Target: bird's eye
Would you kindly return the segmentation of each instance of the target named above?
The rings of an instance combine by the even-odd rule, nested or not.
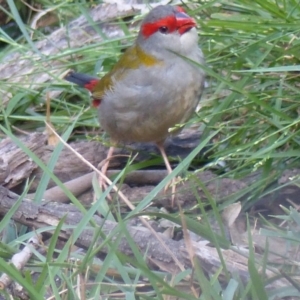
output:
[[[160,27],[159,28],[159,32],[163,33],[164,34],[168,33],[168,27],[164,26]]]

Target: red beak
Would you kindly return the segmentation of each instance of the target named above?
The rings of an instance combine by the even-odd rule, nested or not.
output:
[[[188,16],[186,13],[182,12],[177,12],[175,15],[177,23],[177,29],[178,31],[181,35],[190,30],[191,28],[196,27],[196,23],[194,19]]]

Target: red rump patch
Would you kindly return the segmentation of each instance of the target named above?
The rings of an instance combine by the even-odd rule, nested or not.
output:
[[[142,26],[142,32],[143,36],[147,38],[159,30],[159,28],[164,27],[165,27],[168,29],[168,33],[174,32],[177,28],[176,21],[176,19],[174,15],[170,15],[172,16],[168,16],[159,20],[154,23],[147,23]]]
[[[93,99],[92,102],[92,107],[98,108],[96,107],[100,106],[101,102],[101,99]]]
[[[94,89],[94,88],[99,81],[98,79],[93,79],[95,80],[92,80],[86,84],[84,85],[84,89],[85,88],[90,91],[93,91]]]

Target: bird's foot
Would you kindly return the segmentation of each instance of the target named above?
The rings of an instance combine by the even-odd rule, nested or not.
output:
[[[108,151],[106,159],[99,163],[98,168],[101,168],[101,173],[105,175],[105,177],[108,169],[109,163],[109,162],[112,157],[114,149],[114,147],[110,147]],[[98,180],[99,186],[102,192],[106,190],[108,187],[108,185],[105,180],[101,175]],[[108,194],[107,197],[111,202],[112,200],[112,198],[110,194]]]
[[[108,185],[102,177],[99,177],[98,182],[100,189],[102,192],[102,193],[109,187]],[[112,201],[112,198],[110,194],[107,195],[108,200]]]
[[[170,182],[168,183],[167,184],[164,189],[164,193],[167,193],[171,188],[171,207],[174,207],[174,203],[176,195],[176,186],[181,180],[182,182],[182,178],[178,176],[179,177],[176,177],[172,178]]]

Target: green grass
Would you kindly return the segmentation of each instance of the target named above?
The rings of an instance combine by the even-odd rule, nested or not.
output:
[[[0,229],[7,232],[1,236],[6,245],[0,244],[0,271],[5,271],[24,287],[30,295],[30,299],[39,299],[45,292],[45,286],[50,285],[55,299],[85,299],[76,292],[85,286],[86,299],[101,299],[98,295],[107,295],[107,299],[116,299],[115,292],[121,292],[121,298],[132,299],[162,299],[167,295],[176,295],[182,299],[192,299],[190,285],[186,278],[192,271],[180,272],[173,278],[166,271],[154,272],[145,263],[145,259],[131,238],[125,226],[131,217],[142,214],[144,209],[170,178],[185,169],[199,151],[209,143],[209,138],[213,136],[213,146],[209,153],[211,163],[202,167],[198,172],[216,167],[218,161],[226,161],[226,170],[219,177],[240,179],[257,171],[261,173],[256,181],[235,197],[213,206],[215,198],[206,190],[206,197],[213,208],[205,212],[203,204],[204,199],[199,199],[198,207],[204,224],[199,225],[192,217],[187,220],[187,228],[208,238],[217,248],[221,256],[221,247],[227,247],[224,237],[212,233],[206,214],[220,216],[218,211],[239,198],[244,211],[251,209],[259,197],[275,191],[278,187],[274,184],[284,170],[299,167],[299,99],[300,41],[299,34],[300,2],[293,0],[236,0],[232,1],[194,1],[192,10],[187,8],[187,12],[195,18],[199,25],[200,45],[206,57],[207,87],[201,101],[201,107],[192,121],[203,131],[203,137],[198,148],[180,164],[171,176],[163,181],[139,203],[134,211],[125,216],[120,213],[116,216],[119,224],[115,230],[117,240],[113,242],[110,236],[104,237],[104,243],[96,247],[91,245],[87,252],[73,252],[72,245],[87,226],[95,226],[95,240],[102,230],[90,222],[95,211],[100,210],[109,218],[113,218],[103,203],[104,197],[98,192],[98,199],[92,208],[83,208],[78,200],[71,196],[73,204],[84,213],[84,217],[71,238],[62,249],[56,249],[58,230],[66,225],[60,223],[45,254],[35,253],[26,269],[40,272],[40,278],[34,285],[29,271],[23,277],[8,263],[8,258],[20,250],[20,244],[36,233],[27,231],[23,227],[12,230],[10,218],[3,218],[0,223]],[[13,138],[16,128],[29,131],[45,130],[46,92],[60,90],[60,95],[51,100],[51,121],[56,129],[65,139],[82,140],[97,138],[98,125],[96,110],[88,108],[90,104],[89,94],[58,78],[58,74],[50,81],[37,86],[14,83],[12,78],[0,81],[0,91],[10,92],[12,96],[8,104],[0,104],[1,139],[7,135]],[[17,50],[33,63],[35,72],[54,74],[53,62],[62,62],[61,73],[70,68],[93,75],[103,76],[117,61],[121,53],[132,41],[136,33],[128,30],[128,21],[117,20],[125,34],[124,38],[105,39],[101,42],[92,43],[76,48],[62,49],[59,53],[45,58],[35,46],[35,42],[47,37],[44,28],[33,30],[28,25],[30,21],[21,18],[17,1],[8,0],[10,11],[9,18],[16,21],[22,36],[14,40],[0,30],[0,39],[8,44],[0,51],[0,65],[7,61],[7,56]],[[193,286],[201,289],[201,299],[275,299],[275,295],[300,297],[299,287],[294,275],[298,275],[297,262],[289,260],[290,265],[283,266],[284,271],[277,276],[283,276],[291,283],[287,288],[267,289],[264,272],[274,266],[268,263],[266,257],[256,258],[251,248],[248,261],[249,281],[244,283],[236,274],[225,273],[225,279],[217,275],[226,269],[224,265],[208,278],[204,276],[204,267],[196,263],[193,275]],[[62,27],[81,14],[86,14],[92,2],[75,3],[71,1],[41,1],[42,10],[52,8],[58,20],[54,26]],[[299,243],[299,236],[293,224],[299,225],[299,213],[293,209],[286,209],[283,216],[277,217],[285,220],[290,225],[283,229],[265,219],[266,228],[262,232],[270,237],[279,236],[286,240],[287,245]],[[36,194],[41,196],[50,178],[60,185],[59,181],[51,172],[61,151],[59,147],[55,150],[48,166],[44,166],[33,154],[24,150],[45,172]],[[117,251],[118,240],[125,235],[135,256],[129,257]],[[95,256],[104,245],[110,248],[109,254],[101,260]],[[180,216],[169,215],[170,219],[181,224]],[[76,257],[81,263],[77,266],[69,257]],[[26,55],[27,51],[32,51],[39,59]],[[138,284],[144,284],[148,289],[137,289]],[[62,279],[62,286],[56,285],[56,278]],[[205,185],[195,180],[196,184],[205,190]],[[181,284],[189,288],[185,289],[176,288]],[[113,269],[119,276],[109,275]],[[249,248],[253,244],[249,233]],[[67,288],[65,295],[59,293]],[[150,279],[145,284],[143,277]],[[82,284],[81,288],[75,287],[78,283]],[[161,218],[169,217],[160,213]],[[33,32],[33,42],[29,36]]]

